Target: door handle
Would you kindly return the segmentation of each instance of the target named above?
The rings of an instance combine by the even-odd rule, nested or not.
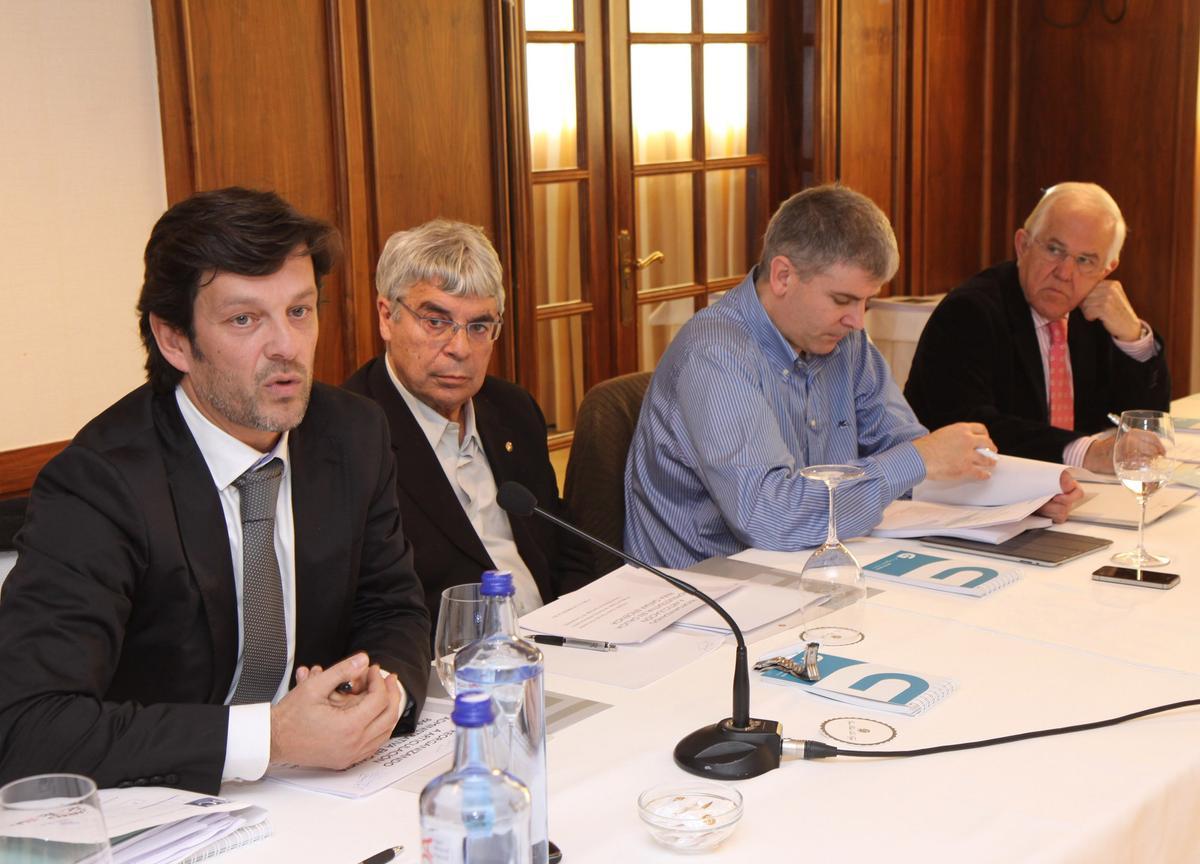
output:
[[[666,259],[665,254],[659,250],[655,250],[645,257],[640,259],[635,257],[632,238],[628,229],[621,229],[618,233],[618,247],[620,278],[620,318],[622,327],[634,325],[635,294],[634,273]]]

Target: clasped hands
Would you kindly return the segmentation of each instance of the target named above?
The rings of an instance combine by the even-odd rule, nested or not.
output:
[[[367,654],[359,652],[326,669],[318,665],[296,668],[296,686],[282,699],[271,707],[271,763],[287,763],[338,770],[346,768],[371,756],[387,741],[399,718],[404,702],[404,691],[395,676],[370,663]]]

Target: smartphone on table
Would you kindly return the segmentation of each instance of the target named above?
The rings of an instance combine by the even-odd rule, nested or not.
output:
[[[1118,567],[1109,565],[1100,567],[1092,575],[1092,580],[1160,589],[1169,589],[1175,587],[1180,581],[1180,577],[1175,574],[1144,570],[1139,571],[1133,568]]]

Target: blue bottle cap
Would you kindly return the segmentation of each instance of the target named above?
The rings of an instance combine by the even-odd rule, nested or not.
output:
[[[484,692],[471,690],[461,692],[456,696],[454,708],[450,717],[455,725],[460,727],[475,728],[488,725],[492,722],[494,716],[491,697]]]
[[[514,592],[513,581],[511,571],[495,570],[490,570],[482,572],[480,594],[485,597],[491,596],[495,597],[512,596]]]

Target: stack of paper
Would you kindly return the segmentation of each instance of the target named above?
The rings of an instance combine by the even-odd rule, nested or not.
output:
[[[964,506],[912,501],[895,501],[885,509],[881,523],[871,532],[875,537],[910,538],[931,535],[951,536],[994,543],[1003,542],[1030,528],[1048,526],[1052,522],[1044,517],[1031,517],[1032,513],[1049,500],[1043,496],[1029,500],[1004,506]]]
[[[101,789],[98,794],[111,842],[113,864],[165,864],[186,861],[197,861],[269,836],[272,830],[265,809],[222,798],[162,787],[136,787],[124,789]]]
[[[724,597],[721,604],[744,632],[748,632],[796,611],[821,602],[829,596],[805,591],[798,588],[743,582],[737,589]],[[679,620],[674,626],[682,628],[728,635],[732,632],[724,620],[713,610],[706,605]]]

